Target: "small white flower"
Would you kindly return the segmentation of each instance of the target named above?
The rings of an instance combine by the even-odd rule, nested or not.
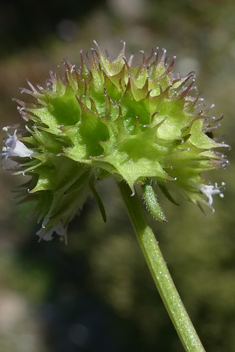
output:
[[[65,227],[63,226],[62,221],[59,222],[52,227],[49,231],[45,232],[45,228],[47,222],[48,224],[49,219],[48,219],[45,224],[45,225],[43,225],[41,229],[35,234],[39,236],[39,241],[43,240],[48,241],[52,240],[52,236],[53,232],[55,232],[60,236],[62,236],[65,240],[66,245],[67,243],[67,232]]]
[[[219,194],[222,199],[224,196],[225,195],[221,192],[225,189],[225,184],[226,183],[222,182],[221,186],[218,187],[218,185],[216,182],[215,185],[209,185],[199,184],[198,187],[202,193],[206,196],[208,200],[208,204],[213,211],[214,211],[214,208],[212,207],[213,201],[213,196]]]
[[[6,161],[8,157],[16,156],[17,157],[30,157],[33,153],[34,152],[29,149],[19,140],[18,139],[16,134],[17,130],[15,130],[13,135],[11,136],[7,131],[8,137],[5,143],[6,146],[2,148],[2,152],[0,155],[4,156],[3,160],[4,162]]]

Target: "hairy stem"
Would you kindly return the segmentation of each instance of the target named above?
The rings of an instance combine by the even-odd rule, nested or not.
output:
[[[194,328],[180,297],[174,284],[160,249],[153,232],[148,225],[146,217],[144,213],[142,205],[137,194],[133,195],[129,187],[126,183],[120,182],[118,185],[122,196],[125,203],[132,223],[134,228],[141,248],[151,273],[160,295],[177,332],[186,351],[189,352],[205,352],[201,342]]]

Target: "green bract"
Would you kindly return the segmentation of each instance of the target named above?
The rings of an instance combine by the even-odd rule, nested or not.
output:
[[[30,175],[31,179],[21,190],[22,201],[31,200],[36,201],[35,214],[42,223],[42,229],[38,232],[39,238],[50,239],[53,231],[64,237],[68,224],[82,206],[88,196],[94,193],[105,219],[105,211],[95,188],[96,181],[109,177],[127,183],[134,193],[136,183],[141,185],[146,206],[156,219],[165,221],[165,217],[158,203],[154,189],[159,187],[168,198],[173,201],[167,188],[169,182],[189,200],[197,204],[204,203],[212,207],[212,195],[221,193],[220,187],[208,185],[200,174],[205,171],[225,166],[227,162],[224,155],[214,150],[227,145],[215,141],[211,131],[218,127],[217,120],[207,116],[210,108],[204,111],[198,111],[198,107],[202,104],[194,85],[194,74],[190,73],[185,78],[180,78],[172,72],[175,59],[168,65],[165,50],[160,59],[158,52],[153,51],[147,59],[144,53],[141,64],[132,68],[132,56],[128,61],[125,56],[125,42],[117,59],[112,62],[102,54],[96,42],[96,49],[92,49],[86,64],[81,51],[81,66],[78,70],[67,61],[64,62],[66,70],[65,79],[61,80],[51,73],[51,77],[48,86],[45,90],[40,86],[36,89],[29,83],[31,91],[25,89],[21,91],[32,95],[36,100],[35,104],[27,104],[16,99],[21,106],[19,110],[26,123],[18,129],[18,136],[9,134],[2,154],[4,158],[13,157],[18,162],[17,173]]]

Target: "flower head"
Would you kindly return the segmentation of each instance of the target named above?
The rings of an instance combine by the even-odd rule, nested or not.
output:
[[[35,99],[35,104],[28,104],[16,99],[21,106],[19,111],[27,124],[24,128],[19,141],[15,131],[13,136],[9,135],[3,154],[5,159],[16,155],[30,158],[21,160],[18,171],[32,176],[30,180],[21,193],[23,200],[36,200],[35,214],[44,225],[38,233],[40,238],[49,239],[54,231],[63,236],[68,223],[74,217],[90,194],[94,195],[97,200],[104,219],[105,215],[104,207],[95,187],[98,180],[110,177],[127,183],[134,193],[136,184],[141,185],[145,204],[154,217],[161,221],[165,221],[165,216],[157,201],[156,190],[160,188],[170,200],[174,201],[168,190],[169,183],[189,200],[197,204],[204,203],[211,207],[213,195],[221,193],[221,187],[209,185],[201,175],[205,171],[227,166],[226,156],[215,150],[226,145],[215,140],[212,132],[218,128],[220,119],[216,120],[208,115],[211,108],[199,111],[199,107],[203,104],[194,86],[195,74],[190,72],[186,77],[181,78],[173,73],[175,56],[171,63],[167,64],[166,50],[160,57],[158,51],[153,51],[148,58],[143,54],[142,62],[137,66],[132,66],[133,55],[128,61],[125,55],[125,42],[119,56],[113,61],[103,55],[97,43],[95,49],[91,49],[91,55],[86,63],[81,51],[81,67],[77,69],[67,61],[64,62],[66,72],[64,81],[52,74],[47,88],[36,88],[29,83],[31,91],[23,88],[22,92],[32,95]],[[23,144],[33,147],[33,152]],[[207,202],[202,196],[207,196]]]

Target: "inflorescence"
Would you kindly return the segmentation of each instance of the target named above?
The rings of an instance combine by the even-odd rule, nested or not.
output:
[[[34,214],[43,227],[36,233],[41,239],[50,240],[54,232],[65,238],[68,224],[81,208],[89,195],[93,194],[97,200],[104,219],[106,218],[104,207],[96,189],[96,181],[111,177],[118,182],[126,182],[134,193],[136,184],[141,185],[145,205],[157,220],[167,221],[157,199],[156,190],[161,189],[168,199],[175,202],[169,192],[169,183],[185,197],[198,205],[205,204],[212,208],[213,195],[219,194],[223,197],[224,182],[221,186],[208,184],[202,176],[202,172],[227,166],[226,156],[216,150],[227,145],[223,142],[219,143],[212,133],[219,127],[219,121],[208,115],[212,107],[204,110],[199,110],[203,103],[194,84],[196,75],[192,72],[182,78],[173,72],[175,58],[168,64],[165,50],[160,58],[158,51],[153,51],[149,57],[143,56],[142,62],[137,66],[132,66],[133,54],[128,61],[125,55],[125,42],[119,56],[113,62],[103,54],[95,41],[95,47],[86,61],[81,50],[81,65],[78,69],[67,61],[64,62],[66,72],[63,80],[52,73],[47,88],[35,87],[29,82],[30,90],[23,88],[22,93],[30,94],[36,101],[31,104],[15,99],[19,106],[18,110],[25,121],[12,135],[8,133],[9,126],[4,128],[8,135],[2,152],[3,160],[12,159],[17,163],[14,170],[16,174],[30,175],[30,180],[20,189],[19,196],[22,202],[31,200],[35,202]]]

